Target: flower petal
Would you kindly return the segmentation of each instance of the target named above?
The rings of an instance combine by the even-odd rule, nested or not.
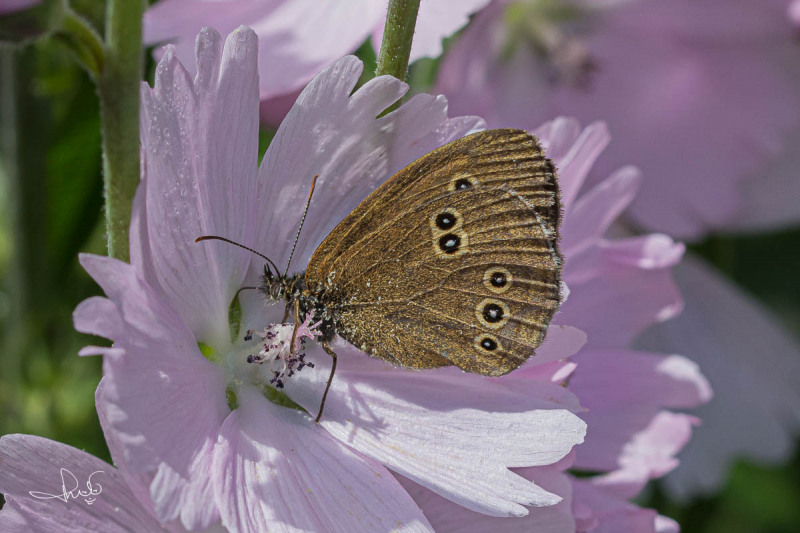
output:
[[[407,86],[391,76],[374,78],[352,94],[362,69],[362,63],[355,57],[345,57],[323,71],[311,81],[281,125],[261,164],[262,189],[257,199],[261,207],[256,225],[259,230],[258,247],[279,264],[284,264],[300,221],[313,176],[319,175],[307,220],[299,240],[293,266],[305,265],[316,247],[337,223],[362,201],[370,192],[394,172],[432,148],[435,142],[445,142],[466,133],[481,123],[476,119],[447,120],[447,102],[441,97],[417,95],[389,115],[375,118],[406,92]]]
[[[155,87],[151,90],[145,85],[142,91],[142,143],[145,155],[147,238],[156,278],[151,280],[147,269],[143,273],[151,285],[162,289],[167,299],[200,339],[214,345],[227,339],[227,315],[231,299],[243,280],[252,255],[222,243],[194,243],[200,235],[219,235],[250,245],[256,230],[252,225],[258,205],[256,201],[257,180],[258,84],[256,73],[256,36],[251,30],[240,29],[228,36],[223,50],[220,36],[214,30],[205,30],[197,38],[198,73],[194,82],[170,49],[157,66]]]
[[[672,531],[677,533],[678,529],[671,527],[676,525],[671,520],[657,515],[655,511],[641,508],[596,487],[590,482],[579,480],[573,480],[573,494],[574,504],[591,514],[579,521],[577,531],[581,532],[590,531],[594,533],[668,533]]]
[[[247,386],[238,391],[239,408],[232,412],[221,428],[212,473],[224,524],[232,531],[339,531],[371,533],[385,531],[428,532],[433,530],[417,506],[394,478],[379,463],[364,457],[332,438],[318,426],[309,423],[307,416],[294,410],[278,407],[266,400],[254,388]]]
[[[98,417],[113,463],[126,483],[131,492],[143,508],[153,516],[157,516],[153,501],[150,496],[149,486],[152,479],[152,474],[136,472],[130,468],[126,455],[126,450],[119,434],[111,427],[110,418],[119,417],[119,408],[108,401],[105,392],[105,385],[108,378],[102,378],[95,392],[95,403]],[[111,414],[116,410],[118,414]]]
[[[543,506],[555,504],[559,498],[513,473],[507,468],[552,464],[560,459],[582,440],[585,426],[570,410],[579,410],[574,397],[559,385],[521,377],[485,378],[449,368],[421,372],[393,369],[390,365],[367,357],[350,346],[335,346],[339,363],[321,423],[334,437],[410,479],[469,509],[494,516],[525,516],[528,511],[523,505]],[[317,410],[330,367],[330,357],[317,351],[306,355],[316,366],[313,371],[297,374],[286,386],[287,394],[314,414]]]
[[[789,149],[778,158],[769,160],[747,175],[740,183],[742,202],[741,208],[735,217],[726,221],[723,231],[756,231],[775,230],[800,222],[800,211],[795,200],[800,197],[800,180],[796,171],[800,166],[800,150]],[[785,142],[787,147],[800,147],[800,129],[795,129]],[[800,17],[800,0],[794,4]]]
[[[105,413],[110,427],[125,450],[130,467],[141,472],[158,470],[151,487],[151,495],[162,520],[180,519],[187,528],[206,527],[216,519],[216,509],[206,503],[211,497],[211,480],[207,477],[218,428],[229,412],[224,395],[225,386],[221,370],[203,357],[192,334],[176,315],[160,298],[159,294],[138,278],[130,265],[106,257],[81,255],[81,263],[106,292],[125,322],[125,328],[114,338],[116,350],[124,350],[124,356],[104,358],[104,397],[110,406]]]
[[[601,122],[595,122],[584,128],[576,138],[572,137],[576,129],[574,119],[559,118],[538,128],[535,133],[540,137],[546,152],[556,165],[561,193],[561,200],[565,211],[569,209],[598,157],[603,152],[610,142],[610,135],[605,124]],[[554,146],[553,154],[549,153],[551,142]],[[563,148],[570,147],[561,155]]]
[[[0,437],[0,489],[6,500],[6,505],[0,512],[0,524],[4,531],[57,531],[81,533],[88,531],[128,532],[133,531],[156,532],[165,531],[154,516],[134,498],[124,479],[114,467],[91,455],[70,446],[36,436],[14,434]]]
[[[90,297],[79,304],[73,313],[73,319],[76,330],[80,332],[112,339],[123,333],[124,329],[124,322],[115,304],[106,298],[100,297]]]
[[[602,478],[623,497],[634,497],[649,479],[660,476],[677,466],[675,456],[687,442],[696,419],[690,416],[665,412],[664,407],[693,407],[707,401],[711,395],[709,384],[692,361],[678,355],[667,356],[622,350],[585,350],[573,358],[579,365],[569,380],[569,387],[580,399],[587,412],[580,414],[589,427],[585,444],[577,449],[576,467],[592,471],[614,471]]]
[[[578,368],[570,380],[569,388],[581,399],[581,403],[587,407],[612,410],[644,405],[678,408],[694,407],[708,401],[712,397],[711,387],[696,363],[685,357],[677,355],[664,355],[626,350],[600,350],[588,348],[572,359],[578,363]],[[620,382],[625,382],[625,387],[620,387]]]
[[[682,256],[683,246],[664,236],[652,235],[639,238],[625,239],[618,241],[604,241],[573,258],[567,257],[563,278],[570,288],[570,297],[564,302],[555,318],[556,323],[576,326],[586,333],[593,347],[598,348],[628,347],[635,336],[655,320],[665,320],[676,315],[681,309],[680,293],[672,280],[670,269]]]
[[[745,456],[772,463],[784,460],[793,453],[795,437],[800,431],[800,350],[796,341],[780,325],[780,320],[724,278],[722,274],[695,257],[688,257],[674,272],[685,298],[685,310],[677,319],[655,326],[646,332],[638,342],[642,347],[683,353],[697,361],[716,392],[713,401],[692,411],[705,421],[695,432],[693,444],[681,454],[681,466],[666,478],[665,487],[677,498],[713,492],[723,483],[730,464],[737,458]]]
[[[642,174],[634,167],[629,166],[622,168],[581,196],[575,203],[563,223],[562,230],[561,250],[566,257],[573,258],[579,253],[592,245],[597,244],[611,225],[635,197]]]
[[[192,56],[192,39],[203,26],[212,25],[224,34],[232,31],[241,24],[247,24],[258,34],[259,46],[260,95],[263,100],[298,90],[319,71],[344,55],[352,52],[366,39],[386,15],[386,3],[373,0],[351,0],[344,2],[333,0],[234,0],[210,2],[198,2],[191,0],[163,0],[147,11],[144,21],[145,41],[152,44],[177,38],[178,54],[187,65]]]
[[[470,511],[411,481],[398,475],[399,480],[420,506],[438,533],[452,532],[467,533],[484,533],[488,531],[501,531],[505,533],[528,533],[534,531],[538,533],[563,533],[576,530],[571,508],[571,497],[572,489],[570,479],[555,465],[525,468],[522,475],[548,491],[564,499],[551,506],[532,508],[527,516],[499,518]]]
[[[679,463],[676,456],[688,443],[692,435],[692,428],[699,425],[699,420],[693,416],[665,411],[661,411],[649,419],[649,423],[641,429],[617,425],[602,414],[586,422],[603,428],[605,439],[601,435],[593,449],[593,453],[602,450],[607,453],[613,449],[613,444],[606,435],[616,430],[629,436],[617,458],[618,468],[593,480],[598,485],[617,494],[623,498],[634,498],[640,493],[648,481],[661,477],[674,469]],[[637,416],[641,413],[627,414],[632,423],[647,419],[651,415]],[[582,465],[592,464],[597,457],[588,457],[577,460]]]

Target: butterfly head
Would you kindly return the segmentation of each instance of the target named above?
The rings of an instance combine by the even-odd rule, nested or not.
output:
[[[304,279],[302,273],[289,276],[274,272],[270,269],[268,264],[264,265],[264,273],[261,279],[261,283],[258,288],[266,296],[270,299],[276,301],[285,300],[287,304],[290,304],[300,297],[305,287]]]

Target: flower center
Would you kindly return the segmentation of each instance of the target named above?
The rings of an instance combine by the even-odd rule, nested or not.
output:
[[[272,324],[260,331],[251,330],[234,340],[227,350],[216,351],[204,342],[197,345],[206,358],[225,369],[227,376],[226,399],[230,408],[234,409],[238,406],[237,391],[241,385],[250,384],[259,389],[264,397],[276,404],[297,409],[303,409],[282,391],[287,379],[307,367],[313,368],[314,364],[305,360],[305,340],[320,335],[317,329],[320,323],[310,324],[313,314],[309,314],[296,331],[293,324]]]
[[[306,362],[304,349],[305,341],[308,336],[295,335],[294,351],[292,348],[292,337],[294,333],[294,326],[286,324],[274,324],[261,331],[248,331],[244,338],[245,342],[252,341],[254,336],[260,338],[259,344],[260,348],[256,354],[249,354],[246,359],[247,363],[267,366],[272,377],[268,382],[281,390],[284,386],[284,381],[307,366],[313,369],[314,363]]]

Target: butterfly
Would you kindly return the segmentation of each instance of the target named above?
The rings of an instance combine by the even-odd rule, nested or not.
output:
[[[555,168],[534,136],[518,129],[491,129],[471,134],[434,150],[406,166],[379,186],[334,228],[314,252],[304,272],[288,276],[288,266],[282,275],[269,257],[220,236],[202,236],[198,240],[219,239],[246,248],[267,260],[259,289],[268,299],[285,302],[287,313],[292,309],[295,328],[309,312],[320,322],[318,342],[334,360],[316,420],[320,420],[338,360],[329,343],[336,335],[368,354],[400,366],[423,369],[454,365],[467,372],[490,376],[501,376],[521,366],[544,340],[549,323],[561,304],[560,282],[562,266],[558,245],[561,208]]]

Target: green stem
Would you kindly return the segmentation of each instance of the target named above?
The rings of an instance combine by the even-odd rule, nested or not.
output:
[[[103,69],[98,79],[98,89],[102,119],[104,180],[106,221],[109,255],[125,261],[129,260],[128,234],[132,202],[139,180],[139,86],[143,70],[142,43],[142,18],[146,5],[145,0],[108,0],[106,15],[106,37]]]
[[[377,63],[376,75],[390,75],[404,81],[407,75],[410,53],[420,0],[390,0],[387,15],[381,47]]]

